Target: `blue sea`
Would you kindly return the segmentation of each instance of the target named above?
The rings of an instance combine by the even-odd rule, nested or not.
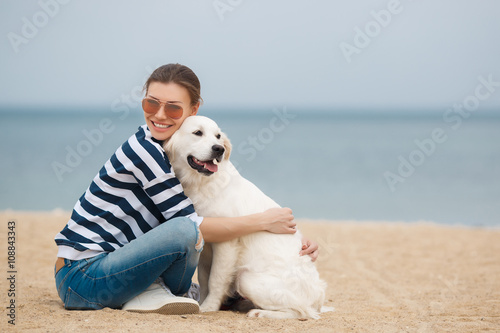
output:
[[[500,227],[500,115],[476,113],[467,118],[437,112],[329,112],[279,107],[268,111],[200,112],[216,120],[232,141],[233,148],[231,158],[243,176],[250,180],[281,205],[291,207],[298,218],[338,220],[402,221],[406,222],[431,221],[443,224]],[[101,167],[120,145],[144,123],[141,111],[124,114],[96,110],[90,111],[5,110],[0,114],[1,180],[0,210],[70,210]]]

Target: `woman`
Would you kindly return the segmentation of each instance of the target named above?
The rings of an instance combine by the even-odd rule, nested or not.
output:
[[[142,103],[146,123],[119,148],[100,170],[87,190],[76,203],[69,222],[55,238],[59,250],[55,268],[55,277],[57,289],[66,309],[100,309],[107,307],[139,312],[156,312],[166,314],[198,313],[199,309],[198,303],[192,298],[182,296],[190,290],[191,282],[204,242],[221,242],[255,232],[264,230],[275,233],[295,233],[295,224],[291,210],[287,208],[271,209],[262,213],[236,218],[221,218],[201,217],[197,215],[190,200],[184,194],[182,188],[173,171],[161,144],[170,138],[187,117],[197,114],[200,104],[200,84],[197,77],[188,67],[177,64],[169,64],[160,67],[153,72],[145,84],[146,95]],[[315,260],[318,254],[316,244],[304,239],[301,255],[308,254]]]

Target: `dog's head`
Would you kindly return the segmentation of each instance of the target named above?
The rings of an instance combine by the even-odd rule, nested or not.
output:
[[[231,145],[229,140],[214,121],[204,116],[190,116],[184,120],[182,125],[163,146],[173,166],[176,173],[181,170],[191,170],[191,172],[197,173],[209,176],[218,171],[219,164],[224,160],[228,160],[231,152]]]

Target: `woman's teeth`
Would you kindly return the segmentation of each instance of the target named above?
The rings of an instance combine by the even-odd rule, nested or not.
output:
[[[154,125],[159,128],[167,128],[173,125],[166,125],[153,122]]]

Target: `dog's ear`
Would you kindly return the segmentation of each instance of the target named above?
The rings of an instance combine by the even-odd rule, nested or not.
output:
[[[231,154],[232,146],[230,141],[228,137],[227,137],[225,133],[222,133],[223,145],[225,149],[224,158],[225,160],[229,160],[230,154]]]

